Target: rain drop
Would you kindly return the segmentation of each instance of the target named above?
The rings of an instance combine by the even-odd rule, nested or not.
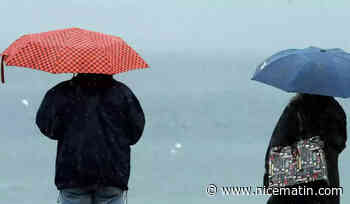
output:
[[[170,153],[173,155],[174,155],[178,152],[174,149],[171,149]]]
[[[176,142],[175,147],[178,149],[182,148],[182,144],[181,143],[177,143]]]
[[[21,103],[22,101],[22,105],[23,103],[27,108],[29,104],[28,100],[24,99],[22,99]]]

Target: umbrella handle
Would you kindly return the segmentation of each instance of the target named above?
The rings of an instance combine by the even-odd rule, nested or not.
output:
[[[4,74],[4,60],[5,56],[3,55],[2,54],[1,61],[1,82],[4,83],[5,83]]]

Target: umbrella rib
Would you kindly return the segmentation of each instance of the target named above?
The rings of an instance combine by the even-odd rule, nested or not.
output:
[[[348,59],[342,56],[335,53],[332,55],[334,55],[347,61],[350,62],[350,59]]]
[[[294,87],[296,86],[291,86],[291,84],[293,84],[299,77],[300,74],[301,76],[301,72],[298,72],[296,76],[297,77],[292,78],[294,79],[289,82],[287,83],[289,83],[289,87],[293,87],[295,88],[288,91],[290,92],[295,92],[298,90]],[[305,68],[304,68],[307,64],[311,62],[312,63],[313,63],[312,60],[310,60],[310,59],[306,57],[308,59],[311,61],[307,62],[303,65],[301,66],[303,67],[302,70],[305,70]],[[346,95],[344,91],[342,91],[342,95],[338,97],[344,97]],[[338,73],[336,77],[339,78],[339,77]],[[337,81],[341,82],[342,81],[338,79]]]
[[[350,60],[342,56],[336,55],[336,54],[334,55],[348,62],[350,62]],[[344,98],[348,97],[346,93],[346,90],[344,89],[342,89],[343,98]],[[341,78],[343,77],[338,75],[340,74],[337,74],[338,79],[339,78]],[[338,80],[341,81],[343,80]],[[342,86],[345,87],[347,86]],[[344,84],[344,81],[343,82]]]
[[[273,61],[266,66],[272,66],[274,64],[287,57],[293,56],[302,57],[308,60],[308,61],[310,60],[306,57],[302,55],[300,55],[297,53],[292,53],[281,57],[276,60]],[[287,85],[286,89],[288,89],[285,91],[289,92],[294,90],[293,89],[289,89]],[[290,81],[286,83],[288,85],[292,82]],[[306,62],[301,66],[305,66],[306,63],[309,63],[307,62]],[[258,74],[261,73],[260,71]],[[269,59],[265,60],[266,61]],[[268,84],[271,85],[273,84]],[[280,87],[279,89],[281,89]],[[293,82],[293,79],[292,80]]]
[[[296,80],[300,74],[301,72],[302,71],[306,69],[304,68],[308,63],[312,62],[309,58],[305,57],[303,58],[307,59],[307,62],[306,62],[300,66],[298,67],[301,67],[299,71],[297,72],[295,77],[290,79],[287,83],[288,85],[288,87],[294,87],[290,85],[293,84]],[[296,91],[295,86],[294,88],[290,88],[289,91],[290,92],[294,92]]]
[[[69,41],[71,37],[71,33],[72,29],[68,30],[67,28],[66,33],[67,33],[67,37],[65,38],[63,38],[62,44],[63,46],[57,50],[57,54],[54,66],[54,73],[57,73],[56,69],[57,69],[58,64],[59,60],[62,56],[62,54],[63,56],[62,51],[68,47],[69,46],[66,46]]]
[[[10,51],[14,52],[14,53],[16,52],[17,53],[19,49],[20,50],[21,50],[25,48],[30,40],[27,40],[29,41],[20,44],[20,46],[19,46],[13,51],[12,50],[15,48],[8,47],[11,48],[4,51],[5,52]],[[6,63],[10,63],[10,62],[14,57],[15,55],[16,57],[16,54],[10,55],[9,54],[11,53],[6,53],[7,57],[8,56],[5,61]],[[27,34],[29,35],[24,35],[19,38],[18,40],[22,40],[26,38],[32,38],[32,35]],[[8,66],[10,66],[9,64]]]
[[[104,46],[102,46],[101,49],[102,53],[103,51],[104,57],[107,61],[107,62],[111,69],[113,69],[112,63],[108,57],[107,53],[104,51],[106,51]],[[97,48],[98,46],[98,44],[96,40],[92,39],[92,38],[87,32],[87,37],[92,41],[90,42],[94,42],[96,45]]]
[[[338,53],[332,53],[332,55],[333,55],[340,58],[341,59],[346,61],[350,63],[350,59],[347,58],[341,55],[338,55]],[[346,98],[347,94],[346,95],[345,89],[342,89],[342,96],[340,97]],[[341,78],[341,76],[339,77],[339,74],[337,74],[337,78],[340,78]],[[340,82],[343,80],[338,80]],[[345,85],[344,87],[346,87]]]

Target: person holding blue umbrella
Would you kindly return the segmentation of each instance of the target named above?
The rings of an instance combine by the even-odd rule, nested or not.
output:
[[[338,165],[339,154],[344,150],[347,138],[345,112],[339,104],[333,97],[341,97],[346,98],[350,96],[350,55],[340,49],[333,49],[327,50],[311,47],[299,50],[295,49],[282,51],[272,56],[259,65],[252,79],[278,88],[286,91],[298,93],[292,99],[284,110],[272,134],[265,158],[264,186],[271,188],[282,188],[292,190],[300,187],[313,190],[306,192],[292,195],[288,193],[270,196],[267,204],[288,203],[309,204],[313,203],[326,204],[339,204],[341,192]],[[333,192],[327,195],[323,192],[326,187]],[[286,190],[283,192],[292,192]]]

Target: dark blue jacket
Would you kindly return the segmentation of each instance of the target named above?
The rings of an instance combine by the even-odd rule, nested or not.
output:
[[[58,141],[56,163],[56,168],[55,183],[58,189],[84,187],[92,185],[109,186],[113,186],[118,187],[124,190],[128,189],[128,182],[130,174],[130,146],[138,142],[142,134],[145,123],[144,113],[137,99],[130,89],[122,83],[115,80],[111,75],[89,74],[79,74],[70,80],[58,84],[47,92],[37,113],[36,119],[36,123],[42,133],[52,139]]]

